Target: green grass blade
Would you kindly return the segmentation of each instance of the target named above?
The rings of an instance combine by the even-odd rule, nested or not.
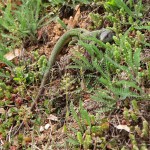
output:
[[[115,0],[116,5],[120,8],[122,8],[131,16],[135,18],[135,16],[128,6],[121,0]]]

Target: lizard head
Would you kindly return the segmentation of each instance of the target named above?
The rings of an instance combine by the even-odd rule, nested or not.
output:
[[[101,33],[99,38],[102,42],[106,43],[107,42],[111,42],[113,40],[113,36],[116,34],[111,30],[107,29],[103,29]]]

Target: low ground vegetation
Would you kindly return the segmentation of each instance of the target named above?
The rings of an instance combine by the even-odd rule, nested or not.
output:
[[[0,149],[8,149],[12,150],[27,149],[39,149],[43,150],[54,149],[70,149],[85,150],[89,149],[112,150],[146,150],[150,149],[150,117],[149,115],[150,109],[150,18],[149,13],[150,5],[148,0],[141,0],[137,1],[131,0],[117,0],[87,1],[73,0],[69,1],[61,0],[54,1],[28,0],[15,0],[17,1],[3,2],[0,3],[0,59],[1,63],[0,68]],[[33,102],[39,89],[40,82],[47,67],[48,57],[57,41],[66,31],[73,28],[84,28],[91,31],[98,29],[107,28],[113,31],[114,35],[111,42],[104,43],[97,38],[89,37],[85,37],[86,40],[74,39],[68,45],[64,47],[54,66],[51,70],[48,83],[45,87],[45,91],[41,96],[39,101],[34,110],[30,109]]]

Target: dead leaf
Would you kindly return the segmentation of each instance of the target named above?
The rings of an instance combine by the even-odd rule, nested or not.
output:
[[[62,34],[62,29],[60,24],[58,23],[54,26],[54,30],[53,28],[55,34],[60,37]]]
[[[75,9],[76,9],[76,13],[74,17],[74,21],[79,22],[79,20],[81,13],[80,9],[80,5],[77,5]]]
[[[119,125],[117,126],[116,127],[116,128],[122,130],[127,130],[125,131],[130,132],[130,128],[126,125]]]
[[[42,132],[44,131],[44,127],[42,126],[41,125],[39,131]]]
[[[40,142],[44,140],[45,138],[45,134],[39,134],[38,136],[34,138],[36,142]]]
[[[79,22],[79,19],[81,14],[79,4],[76,8],[76,12],[73,18],[72,16],[68,19],[70,20],[64,19],[62,20],[66,23],[64,24],[67,24],[67,28],[70,29],[75,28],[76,27],[78,22]]]
[[[32,138],[27,136],[26,136],[23,138],[26,143],[28,143],[32,142]]]
[[[4,108],[0,108],[0,114],[5,114],[5,112]]]
[[[17,150],[17,146],[14,145],[10,147],[10,150]]]
[[[20,49],[16,49],[12,51],[11,51],[3,56],[8,60],[12,60],[17,57],[20,56],[21,56],[21,50]]]
[[[50,124],[46,124],[44,128],[46,129],[44,130],[48,130],[50,126]]]
[[[1,133],[0,134],[0,141],[2,141],[3,137]]]
[[[50,120],[54,121],[58,121],[58,118],[55,116],[51,114],[50,115],[48,118]]]

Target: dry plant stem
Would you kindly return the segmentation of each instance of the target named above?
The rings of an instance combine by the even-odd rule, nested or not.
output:
[[[23,120],[22,122],[18,128],[13,134],[12,136],[14,136],[18,133],[21,128],[23,128],[24,124]]]

